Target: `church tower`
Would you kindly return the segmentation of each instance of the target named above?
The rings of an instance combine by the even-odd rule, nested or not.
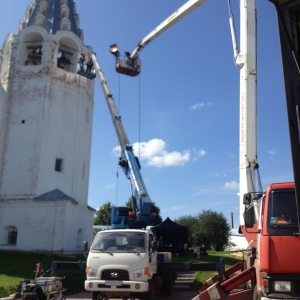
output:
[[[91,144],[94,88],[93,73],[86,69],[78,71],[78,60],[81,56],[85,60],[84,69],[88,66],[89,59],[92,53],[92,48],[83,44],[83,33],[79,26],[79,17],[73,0],[33,0],[19,26],[17,35],[8,34],[0,51],[0,249],[13,250],[31,250],[58,252],[80,252],[83,240],[91,241],[94,210],[87,205]]]

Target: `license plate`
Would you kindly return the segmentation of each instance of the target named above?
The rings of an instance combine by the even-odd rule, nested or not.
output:
[[[122,286],[122,281],[115,281],[111,280],[113,281],[105,281],[105,285],[110,286]]]

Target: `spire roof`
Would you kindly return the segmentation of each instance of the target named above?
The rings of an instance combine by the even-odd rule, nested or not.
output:
[[[19,29],[20,30],[26,27],[35,25],[40,26],[44,28],[50,33],[54,34],[58,31],[63,30],[71,31],[83,39],[83,33],[79,26],[79,16],[76,12],[76,6],[74,0],[32,0],[32,4],[28,7],[26,13],[25,18],[21,21]]]

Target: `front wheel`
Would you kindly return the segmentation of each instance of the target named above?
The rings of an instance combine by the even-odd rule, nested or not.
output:
[[[152,280],[150,281],[149,282],[149,288],[148,292],[144,293],[143,297],[141,298],[144,300],[155,300],[155,290],[154,285]]]
[[[98,292],[91,292],[92,300],[98,300],[99,298],[100,293]]]

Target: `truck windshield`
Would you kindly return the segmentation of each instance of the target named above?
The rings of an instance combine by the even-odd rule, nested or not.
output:
[[[295,195],[295,189],[285,189],[283,190],[272,190],[269,195],[268,220],[269,234],[274,235],[289,235],[293,233],[298,224],[297,219],[297,215]]]
[[[109,253],[114,252],[123,253],[127,252],[140,253],[144,253],[146,248],[145,241],[145,233],[139,232],[100,232],[95,238],[93,242],[90,250],[93,252],[107,252]]]

